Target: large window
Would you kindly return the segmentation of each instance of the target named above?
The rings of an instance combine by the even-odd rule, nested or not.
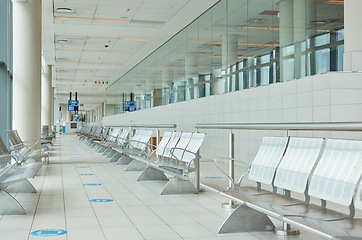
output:
[[[320,74],[332,71],[342,71],[344,44],[344,6],[340,4],[333,4],[333,1],[308,0],[222,0],[177,34],[133,69],[123,76],[114,84],[107,89],[107,99],[111,99],[125,89],[134,89],[134,95],[146,100],[148,95],[155,89],[162,89],[163,105],[179,102],[256,87],[302,78],[309,75]],[[146,103],[145,108],[153,106]]]
[[[6,130],[11,129],[12,96],[12,48],[11,44],[12,40],[12,15],[11,0],[4,0],[0,2],[0,134],[3,140],[7,143]]]

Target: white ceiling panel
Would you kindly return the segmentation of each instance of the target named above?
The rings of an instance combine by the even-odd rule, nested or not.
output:
[[[195,5],[204,11],[218,0],[91,0],[54,0],[52,1],[43,1],[44,10],[43,14],[47,20],[43,22],[43,31],[47,31],[43,35],[43,50],[47,51],[44,55],[48,64],[54,64],[56,75],[55,85],[57,97],[61,103],[65,103],[69,96],[69,91],[78,92],[78,96],[84,96],[82,102],[101,103],[105,98],[105,88],[110,85],[95,85],[93,81],[109,81],[113,83],[120,75],[123,70],[123,65],[127,63],[129,69],[134,67],[128,63],[135,61],[141,55],[147,56],[148,52],[152,52],[164,42],[156,39],[173,31],[180,31],[190,20],[195,18]],[[75,13],[67,13],[53,12],[57,7],[73,8]],[[178,23],[178,27],[166,25],[172,19]],[[131,23],[119,23],[123,19],[128,19]],[[69,40],[69,43],[60,43],[56,40]],[[179,12],[184,9],[183,13]]]

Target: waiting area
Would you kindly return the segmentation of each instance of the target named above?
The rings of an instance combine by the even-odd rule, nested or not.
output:
[[[204,159],[200,150],[207,135],[199,131],[213,126],[199,126],[197,132],[161,131],[155,127],[150,128],[89,126],[81,128],[78,134],[59,134],[47,148],[48,154],[43,162],[15,163],[18,168],[32,169],[31,164],[38,166],[33,175],[24,177],[36,190],[31,192],[12,191],[8,193],[24,208],[24,213],[2,212],[0,223],[1,239],[63,239],[72,240],[84,238],[93,240],[133,239],[320,239],[352,239],[361,239],[362,226],[360,220],[362,216],[360,179],[362,170],[362,149],[360,141],[335,139],[264,136],[253,163],[243,163],[240,159],[226,158]],[[233,170],[237,176],[230,176],[230,159],[234,162]],[[257,129],[261,125],[249,126]],[[347,126],[337,126],[342,129]]]

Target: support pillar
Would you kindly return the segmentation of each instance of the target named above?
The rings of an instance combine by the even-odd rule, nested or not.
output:
[[[229,75],[228,69],[234,64],[238,61],[238,39],[237,35],[233,34],[222,35],[222,67],[225,71],[224,81],[225,87],[225,92],[230,92],[232,87],[231,79]]]
[[[279,33],[280,45],[280,80],[281,82],[293,79],[294,77],[294,67],[290,67],[287,62],[288,61],[285,56],[285,48],[292,45],[294,42],[294,32],[293,27],[294,23],[293,10],[294,10],[293,5],[293,0],[283,0],[279,2],[279,19],[280,25],[279,23],[280,29]]]
[[[29,0],[25,1],[13,1],[13,70],[14,74],[13,79],[13,129],[17,129],[20,135],[24,139],[40,139],[41,133],[41,46],[41,29],[42,23],[41,18],[42,14],[41,7],[41,0]]]
[[[199,97],[198,79],[198,57],[194,55],[186,55],[185,60],[185,78],[187,82],[187,87],[186,96],[187,100],[191,99],[195,99]]]
[[[43,69],[41,83],[41,125],[44,125],[49,126],[49,130],[52,130],[50,129],[52,117],[51,116],[51,106],[53,102],[51,101],[52,95],[51,77],[52,71],[52,67],[48,65],[47,66],[44,60],[43,61]]]
[[[360,25],[362,21],[361,8],[362,10],[362,1],[358,0],[345,0],[344,3],[344,71],[362,71],[362,46],[361,42],[362,36],[362,32],[358,29],[360,29]]]

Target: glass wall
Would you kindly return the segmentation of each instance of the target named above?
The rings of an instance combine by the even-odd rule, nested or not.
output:
[[[11,0],[4,0],[0,2],[0,134],[3,140],[7,143],[6,130],[11,129],[12,115],[11,113],[12,109],[12,44],[12,15]]]
[[[246,89],[301,78],[309,75],[320,74],[332,71],[342,71],[343,62],[344,40],[343,28],[344,20],[343,12],[344,8],[343,1],[313,0],[222,0],[206,12],[164,44],[116,82],[107,88],[107,104],[122,104],[123,93],[134,93],[136,110],[153,107],[152,100],[154,89],[162,89],[162,101],[163,105]]]

